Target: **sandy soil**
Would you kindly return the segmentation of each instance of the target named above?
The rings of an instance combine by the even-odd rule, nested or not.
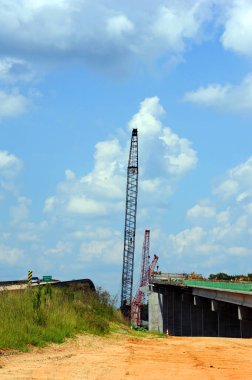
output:
[[[182,338],[178,337],[156,338],[137,338],[119,334],[115,334],[108,338],[80,336],[61,345],[52,345],[43,349],[33,349],[28,353],[18,353],[0,352],[0,380],[8,380],[23,379],[56,380],[85,379],[92,380],[155,380],[176,379],[191,380],[218,379],[222,380],[247,379],[252,379],[252,339],[248,340],[225,338]]]

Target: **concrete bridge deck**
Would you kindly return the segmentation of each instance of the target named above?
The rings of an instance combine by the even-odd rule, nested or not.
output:
[[[239,284],[248,286],[238,288],[232,285],[227,287],[216,284],[216,289],[206,281],[195,282],[185,281],[162,281],[153,279],[152,283],[149,286],[149,329],[153,331],[168,332],[173,335],[196,336],[214,336],[237,337],[252,337],[252,289],[252,284]]]

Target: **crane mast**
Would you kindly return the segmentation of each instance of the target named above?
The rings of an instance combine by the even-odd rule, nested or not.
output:
[[[123,262],[121,296],[121,311],[125,317],[130,318],[131,312],[132,292],[133,282],[134,260],[135,242],[136,220],[137,203],[138,185],[138,138],[137,129],[133,129],[132,133],[130,149],[127,172],[126,202],[125,218],[124,241]]]

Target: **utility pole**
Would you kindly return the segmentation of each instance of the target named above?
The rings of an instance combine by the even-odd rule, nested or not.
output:
[[[128,163],[127,176],[126,199],[125,221],[124,240],[123,262],[121,296],[121,310],[125,318],[130,318],[131,314],[132,291],[133,285],[134,258],[135,244],[136,220],[137,203],[138,185],[138,136],[137,129],[133,129],[132,133],[129,157]]]

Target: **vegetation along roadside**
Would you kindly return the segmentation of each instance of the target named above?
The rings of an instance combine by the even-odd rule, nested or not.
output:
[[[2,292],[0,295],[0,349],[16,349],[27,351],[31,345],[42,347],[51,342],[58,343],[63,342],[66,337],[70,337],[82,332],[98,335],[104,335],[110,332],[110,322],[122,322],[121,315],[116,309],[113,301],[107,292],[100,289],[96,291],[83,292],[79,291],[75,292],[70,289],[56,289],[48,285],[44,287],[39,287],[20,292]]]

